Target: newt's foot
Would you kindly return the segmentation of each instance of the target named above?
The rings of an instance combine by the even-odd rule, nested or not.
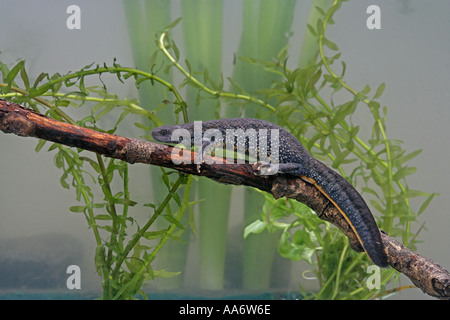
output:
[[[256,172],[256,174],[261,175],[274,175],[278,173],[279,172],[278,168],[278,164],[274,164],[263,162],[258,162],[254,164],[254,168]]]

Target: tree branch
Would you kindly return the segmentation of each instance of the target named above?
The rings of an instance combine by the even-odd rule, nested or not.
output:
[[[33,137],[87,150],[109,157],[118,159],[131,163],[142,163],[155,165],[173,169],[189,174],[203,176],[221,183],[251,186],[272,194],[276,198],[286,197],[294,199],[305,204],[314,210],[320,218],[334,224],[349,238],[352,248],[357,251],[363,251],[355,234],[347,222],[339,212],[321,192],[314,186],[297,177],[282,175],[263,176],[259,175],[256,167],[250,164],[229,164],[223,165],[223,159],[205,155],[200,173],[194,163],[197,153],[143,140],[108,134],[54,120],[12,102],[0,100],[0,131],[26,137]],[[430,260],[408,249],[394,239],[382,232],[383,241],[390,266],[409,277],[412,282],[426,293],[434,297],[442,299],[450,299],[450,276],[449,272]]]

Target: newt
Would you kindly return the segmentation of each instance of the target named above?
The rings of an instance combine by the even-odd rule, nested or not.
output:
[[[213,120],[175,125],[164,125],[155,129],[151,133],[154,139],[161,142],[187,145],[188,146],[200,146],[198,167],[200,166],[205,152],[212,147],[236,151],[243,150],[247,156],[259,159],[266,159],[262,163],[268,174],[280,173],[297,176],[314,185],[339,211],[349,224],[356,235],[362,247],[373,263],[380,267],[388,267],[387,257],[384,248],[379,229],[367,204],[355,188],[343,177],[312,156],[296,138],[287,130],[268,121],[246,118],[227,118],[225,119]]]

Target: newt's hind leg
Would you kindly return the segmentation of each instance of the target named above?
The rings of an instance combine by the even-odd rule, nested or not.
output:
[[[259,175],[273,175],[279,173],[288,173],[295,174],[293,173],[299,174],[300,168],[301,170],[301,165],[296,163],[275,163],[259,162],[254,165],[256,165],[256,169]]]

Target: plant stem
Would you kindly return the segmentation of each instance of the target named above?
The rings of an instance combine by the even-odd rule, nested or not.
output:
[[[164,39],[166,36],[166,32],[163,32],[159,38],[158,45],[161,50],[174,66],[191,82],[198,87],[207,93],[214,96],[223,98],[234,99],[239,99],[247,101],[256,103],[264,107],[273,112],[276,110],[274,107],[260,99],[256,98],[257,97],[241,94],[236,94],[229,92],[223,91],[219,91],[211,89],[205,85],[184,69],[168,51],[164,44]]]
[[[167,65],[167,61],[156,45],[156,36],[168,25],[171,20],[173,1],[163,0],[141,1],[140,5],[128,0],[123,0],[133,59],[137,69],[148,71],[160,69]],[[182,108],[182,117],[184,122],[189,122],[186,104],[178,102],[171,107],[167,105],[157,108],[151,107],[157,105],[161,106],[161,101],[167,100],[166,93],[147,82],[139,86],[139,97],[142,105],[147,107],[150,116],[155,112],[162,123],[155,123],[156,127],[163,124],[172,124],[177,121],[178,114],[176,110],[179,104]],[[184,232],[180,241],[169,241],[158,254],[158,266],[168,266],[181,270],[185,269],[189,243],[190,232]],[[150,198],[156,200],[165,198],[165,190],[160,187],[160,168],[150,166],[149,169],[151,189],[149,190]],[[179,276],[161,279],[159,286],[163,289],[180,288],[183,283],[184,273]],[[165,79],[173,83],[172,70],[167,70],[158,74]],[[163,229],[169,226],[165,219],[157,219],[157,229]]]
[[[266,1],[244,0],[242,4],[243,14],[242,22],[243,28],[237,53],[237,57],[246,57],[261,60],[270,61],[276,58],[281,49],[287,45],[295,11],[296,1],[264,0]],[[243,289],[248,290],[267,290],[270,286],[273,262],[276,252],[277,245],[280,234],[276,232],[272,233],[265,232],[247,237],[243,243],[244,247],[243,262]],[[280,79],[280,75],[267,73],[261,66],[248,63],[238,58],[233,71],[233,81],[239,84],[245,92],[249,92],[249,96],[259,97],[253,93],[258,89],[270,88],[273,82]],[[248,225],[260,217],[265,200],[263,196],[251,189],[246,189],[244,193],[244,205],[243,209],[244,219],[244,227]],[[269,112],[263,113],[262,104],[258,101],[248,99],[252,103],[247,104],[243,110],[233,107],[227,107],[227,117],[234,117],[242,114],[246,117],[255,118],[275,119],[276,107],[266,108]],[[263,102],[268,105],[275,102],[275,97]]]
[[[112,191],[102,157],[96,153],[97,162],[99,165],[100,170],[104,185],[104,187],[108,193],[105,197],[108,203],[107,205],[109,209],[108,211],[112,218],[112,224],[110,238],[110,244],[108,247],[108,252],[106,262],[106,266],[109,271],[111,268],[113,257],[113,252],[115,249],[117,244],[118,218],[115,205],[111,200],[112,198]]]
[[[76,123],[66,114],[60,109],[54,106],[49,102],[44,99],[43,99],[38,96],[34,96],[33,99],[42,104],[53,110],[59,115],[63,118],[69,123],[75,125]],[[29,92],[25,90],[16,87],[10,86],[10,90],[18,93],[24,96],[30,96]],[[7,87],[7,84],[3,83],[0,83],[0,87]]]
[[[196,182],[197,198],[205,199],[197,205],[198,215],[199,265],[198,269],[200,287],[204,289],[217,290],[223,289],[224,285],[225,262],[227,241],[231,186],[217,184],[206,179],[200,179]],[[181,1],[182,24],[183,28],[184,52],[191,71],[202,72],[205,83],[218,83],[222,73],[223,0],[207,1],[201,0]],[[212,105],[208,99],[197,99],[200,88],[189,85],[186,89],[186,100],[190,106],[190,118],[197,120],[210,120],[218,117],[220,107]]]
[[[301,68],[306,68],[309,64],[314,63],[318,53],[318,45],[316,36],[306,30],[304,34],[302,43],[298,66]],[[318,7],[322,9],[322,10],[326,12],[331,4],[331,0],[314,0],[311,6],[310,12],[307,23],[312,26],[317,26],[317,20],[321,17],[321,13],[315,8]]]
[[[346,242],[345,240],[345,244],[342,250],[339,261],[338,267],[336,271],[336,275],[335,279],[334,286],[333,294],[331,298],[333,301],[338,294],[340,285],[340,278],[342,271],[342,266],[345,255],[349,245],[347,240]]]
[[[144,263],[141,267],[139,271],[134,274],[133,278],[124,285],[116,294],[112,299],[119,299],[122,293],[126,291],[129,288],[135,285],[135,284],[139,279],[151,263],[156,258],[156,254],[161,251],[161,250],[165,245],[167,241],[171,236],[174,231],[177,227],[175,223],[172,223],[166,232],[161,238],[159,243],[155,246],[153,250],[146,259]],[[179,214],[176,218],[177,221],[181,221],[185,211],[185,208],[180,208]],[[192,179],[190,177],[186,185],[186,193],[190,188]],[[185,203],[187,198],[185,193]]]

